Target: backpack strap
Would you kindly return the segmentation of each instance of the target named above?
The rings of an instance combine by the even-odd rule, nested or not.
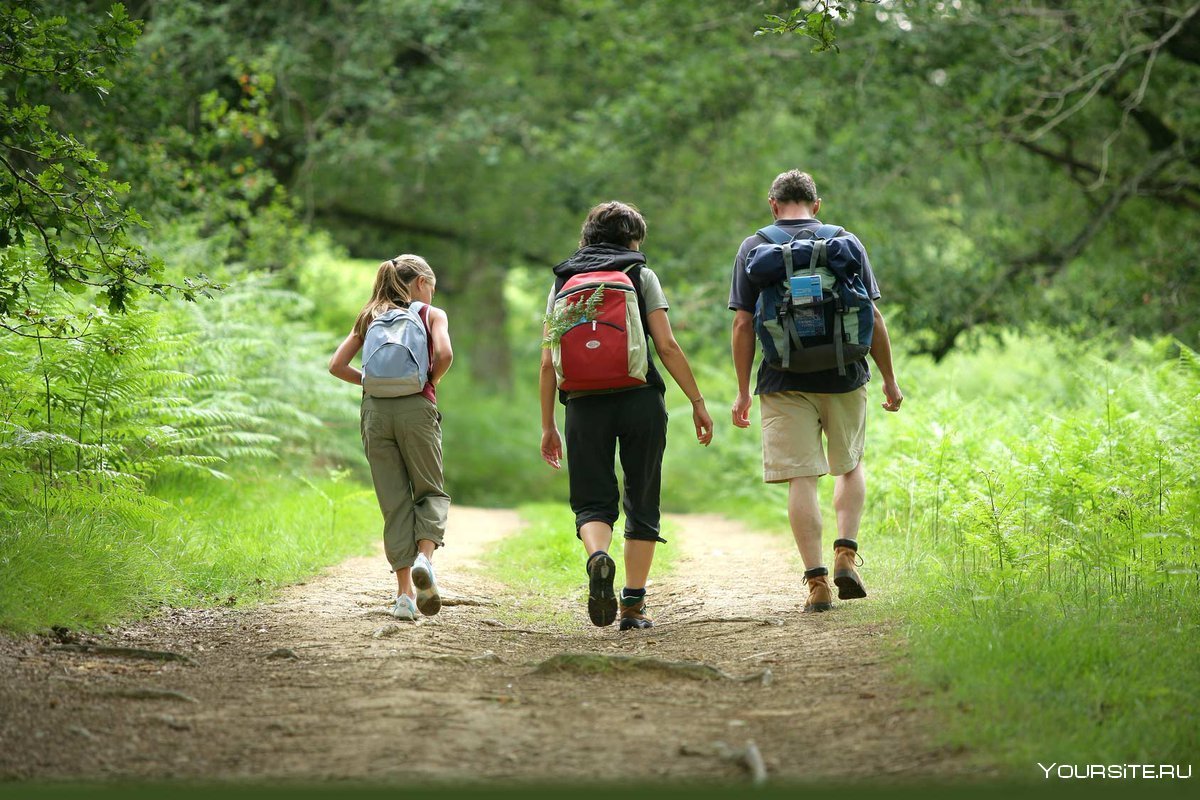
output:
[[[781,252],[786,276],[788,295],[786,318],[784,325],[789,334],[790,344],[781,355],[783,369],[788,370],[790,366],[790,355],[793,345],[798,352],[804,349],[798,333],[791,311],[792,305],[791,294],[791,286],[794,274],[792,247],[783,247]]]
[[[772,224],[756,231],[756,235],[760,236],[770,242],[779,245],[785,244],[792,241],[793,237],[777,225]]]
[[[835,238],[845,233],[845,229],[840,226],[829,224],[823,224],[814,231],[814,238],[825,239]]]
[[[416,306],[417,313],[423,324],[426,335],[429,361],[431,371],[434,361],[434,350],[431,327],[429,320],[430,305],[418,302],[413,302],[410,307]]]
[[[641,286],[641,270],[645,265],[641,263],[636,263],[631,265],[622,271],[629,277],[633,286],[638,303],[639,314],[642,323],[645,336],[648,344],[650,341],[650,331],[648,321],[648,315],[645,298]]]

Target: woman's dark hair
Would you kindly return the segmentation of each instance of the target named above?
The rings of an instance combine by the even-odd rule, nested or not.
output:
[[[646,234],[646,222],[636,207],[617,201],[610,201],[593,207],[584,222],[581,233],[580,246],[606,243],[628,247],[635,241],[644,241]]]

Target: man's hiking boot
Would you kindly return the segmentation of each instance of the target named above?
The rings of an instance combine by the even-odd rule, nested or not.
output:
[[[857,553],[857,544],[854,540],[844,539],[839,539],[834,541],[835,553],[833,575],[834,583],[838,589],[838,597],[843,600],[865,598],[867,593],[856,567],[863,564]]]
[[[824,567],[806,571],[804,582],[808,586],[809,594],[803,609],[804,613],[824,612],[832,609],[832,593],[829,585],[827,571]],[[810,576],[809,572],[818,573]]]
[[[644,629],[652,627],[653,623],[647,614],[647,608],[645,596],[637,597],[627,597],[623,595],[620,599],[620,620],[619,629],[623,631],[634,629]]]
[[[588,560],[586,568],[589,580],[588,613],[593,624],[601,627],[611,625],[617,616],[617,598],[614,590],[615,564],[609,555],[601,551],[595,554]]]
[[[417,590],[416,606],[426,617],[435,615],[440,611],[441,603],[432,564],[422,552],[417,558],[412,568],[411,576],[412,581]]]

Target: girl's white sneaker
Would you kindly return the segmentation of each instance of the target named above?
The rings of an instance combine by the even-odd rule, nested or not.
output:
[[[409,621],[415,621],[417,617],[417,608],[412,598],[407,595],[400,595],[395,598],[395,603],[391,611],[392,615],[397,619]]]
[[[441,603],[432,564],[422,552],[417,558],[412,568],[411,577],[417,591],[416,606],[423,615],[430,616],[436,615],[440,611]]]

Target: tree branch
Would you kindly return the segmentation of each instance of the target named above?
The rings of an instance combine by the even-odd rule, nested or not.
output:
[[[958,336],[977,325],[991,320],[994,315],[989,306],[998,294],[1013,283],[1020,273],[1031,267],[1037,266],[1046,267],[1044,277],[1053,277],[1072,261],[1077,258],[1106,226],[1111,218],[1127,200],[1137,194],[1142,184],[1173,161],[1183,157],[1183,148],[1178,145],[1159,152],[1113,192],[1090,220],[1067,245],[1059,249],[1034,252],[1012,261],[951,327],[930,347],[923,350],[939,361],[954,348]]]
[[[1183,194],[1188,192],[1200,195],[1200,183],[1183,180],[1159,180],[1142,182],[1143,195],[1152,197],[1177,206],[1195,209],[1200,209],[1200,202]],[[1100,169],[1095,165],[1078,159],[1069,153],[1055,151],[1041,145],[1021,139],[1013,139],[1016,144],[1026,150],[1070,169],[1095,177],[1100,174]],[[1176,136],[1171,143],[1178,141]]]
[[[368,227],[391,232],[400,231],[414,235],[450,242],[464,242],[463,231],[421,223],[395,219],[335,204],[318,210],[315,215],[319,218],[323,217],[338,222],[363,225]],[[549,266],[556,264],[557,260],[544,255],[510,248],[505,251],[531,264]],[[491,240],[477,242],[467,239],[466,243],[495,247],[497,243]]]

